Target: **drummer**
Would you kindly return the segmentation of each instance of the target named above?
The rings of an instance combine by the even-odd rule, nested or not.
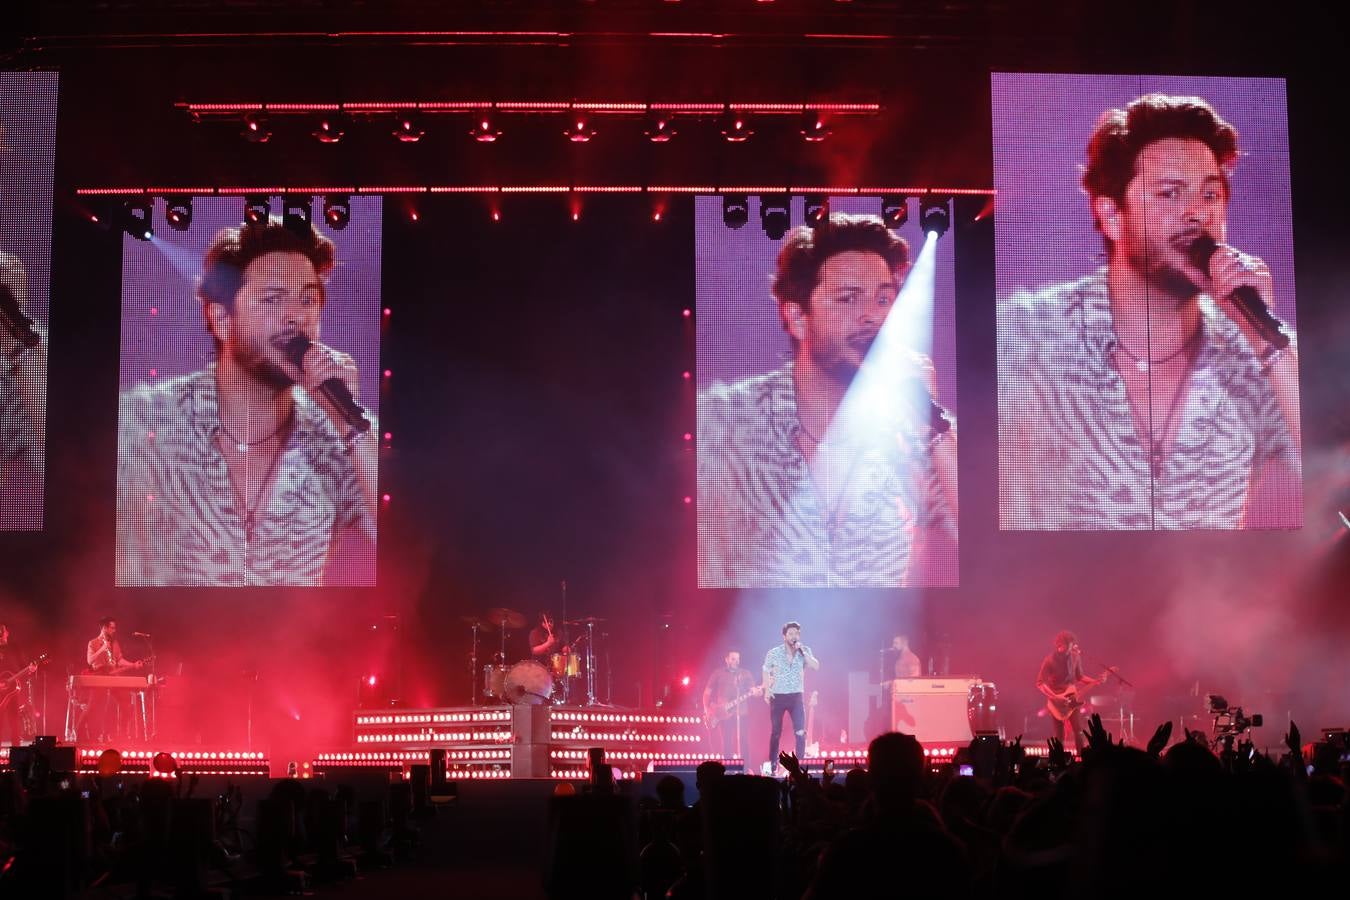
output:
[[[531,630],[528,637],[531,655],[534,659],[548,666],[550,656],[558,646],[559,642],[555,634],[552,620],[546,612],[540,612],[538,624]]]

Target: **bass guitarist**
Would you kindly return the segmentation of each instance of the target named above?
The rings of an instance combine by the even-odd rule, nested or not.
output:
[[[1037,688],[1047,697],[1047,709],[1051,717],[1053,734],[1066,748],[1065,733],[1066,721],[1072,734],[1075,749],[1081,750],[1084,741],[1081,711],[1086,701],[1079,690],[1101,684],[1106,675],[1096,679],[1085,675],[1082,668],[1081,652],[1076,634],[1063,629],[1054,636],[1054,650],[1043,659],[1036,682]]]
[[[747,707],[746,700],[761,693],[761,689],[755,684],[751,671],[740,668],[740,653],[731,649],[724,658],[724,665],[713,672],[707,681],[702,700],[705,723],[711,732],[720,732],[720,745],[714,740],[713,746],[720,746],[723,759],[741,758],[746,764],[746,770],[750,771],[747,754]]]

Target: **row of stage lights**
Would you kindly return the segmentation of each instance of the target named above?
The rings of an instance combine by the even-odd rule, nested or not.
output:
[[[138,240],[149,241],[153,236],[153,197],[142,196],[124,201],[121,211],[121,224],[124,231]],[[286,195],[282,200],[284,226],[300,233],[307,233],[312,224],[313,198],[301,195]],[[190,229],[193,219],[192,196],[184,194],[169,194],[164,197],[166,222],[173,231],[185,232]],[[332,230],[339,231],[345,229],[351,218],[350,196],[346,194],[328,194],[323,197],[322,211],[323,219]],[[265,195],[248,195],[244,197],[243,220],[252,224],[268,221],[271,214],[271,199]]]
[[[762,227],[767,237],[776,241],[784,237],[791,225],[790,207],[791,195],[784,194],[761,194],[759,213]],[[924,233],[942,236],[949,229],[951,222],[949,197],[928,192],[919,198],[919,222]],[[903,227],[909,219],[908,197],[902,193],[882,196],[880,215],[886,227],[894,230]],[[727,193],[723,195],[723,221],[728,228],[738,229],[747,224],[749,217],[749,200],[746,194]],[[804,194],[804,219],[806,224],[814,228],[828,222],[830,212],[828,195],[820,193]]]
[[[775,241],[783,239],[791,224],[791,194],[760,194],[760,221],[766,236]],[[941,236],[949,229],[951,221],[949,197],[928,192],[919,198],[919,222],[924,233]],[[121,224],[127,233],[141,241],[153,238],[152,197],[142,196],[124,201]],[[284,227],[306,233],[312,225],[313,197],[286,194],[282,199]],[[170,228],[183,233],[190,229],[193,217],[192,196],[184,194],[165,195],[165,217]],[[351,218],[350,195],[333,193],[322,197],[323,221],[334,231],[345,229]],[[745,226],[749,219],[749,194],[725,192],[722,196],[724,225],[735,230]],[[880,215],[887,228],[899,229],[909,220],[908,197],[902,193],[882,196]],[[804,222],[815,228],[829,220],[829,197],[820,193],[804,194]],[[242,215],[247,223],[266,222],[271,214],[270,198],[265,195],[245,195]],[[501,214],[494,208],[492,218],[499,222]],[[572,218],[579,221],[579,210],[574,207]],[[413,222],[419,218],[414,211]],[[659,220],[659,210],[653,217]]]
[[[563,119],[562,137],[572,144],[588,143],[600,133],[595,121],[600,114],[643,116],[643,135],[654,144],[669,143],[678,133],[677,120],[716,118],[719,133],[727,143],[742,144],[754,136],[756,123],[772,116],[796,115],[798,135],[807,143],[822,143],[833,134],[829,119],[835,115],[875,115],[880,109],[879,104],[828,104],[809,107],[803,104],[709,104],[581,103],[555,102],[511,103],[484,102],[460,104],[284,104],[268,107],[262,104],[187,104],[195,121],[241,114],[239,136],[251,143],[267,143],[274,137],[278,119],[301,116],[313,140],[326,145],[341,143],[358,118],[384,124],[392,138],[402,144],[418,144],[426,135],[428,114],[455,113],[469,120],[465,133],[478,143],[496,143],[506,133],[501,124],[504,114],[555,114]]]

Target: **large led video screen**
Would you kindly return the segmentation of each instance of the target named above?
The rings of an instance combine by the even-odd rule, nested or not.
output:
[[[793,197],[786,211],[757,196],[696,197],[696,317],[698,586],[705,588],[887,588],[957,584],[956,389],[952,234],[926,239],[919,229],[917,198],[854,196],[830,198],[828,216],[806,226],[804,197]]]
[[[381,202],[375,197],[351,197],[349,223],[335,231],[315,209],[314,225],[283,219],[281,197],[271,197],[271,216],[246,225],[241,197],[196,197],[186,231],[167,227],[164,201],[156,200],[153,237],[146,241],[124,236],[116,524],[116,583],[120,586],[374,585],[376,576],[377,479],[380,326]]]
[[[1009,530],[1139,530],[1293,528],[1303,524],[1295,292],[1285,85],[1282,79],[994,73],[992,79],[994,174],[998,196],[996,234],[1000,526]]]
[[[39,530],[43,527],[51,226],[58,75],[53,72],[0,72],[0,530]]]

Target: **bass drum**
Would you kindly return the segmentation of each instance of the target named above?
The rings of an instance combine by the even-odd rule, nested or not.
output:
[[[995,732],[999,730],[997,710],[997,690],[993,683],[984,682],[971,685],[968,694],[967,708],[969,725],[972,735],[982,732]]]
[[[506,672],[503,683],[503,699],[510,704],[536,705],[550,702],[553,690],[553,682],[551,674],[542,664],[532,660],[526,660],[515,664]]]

